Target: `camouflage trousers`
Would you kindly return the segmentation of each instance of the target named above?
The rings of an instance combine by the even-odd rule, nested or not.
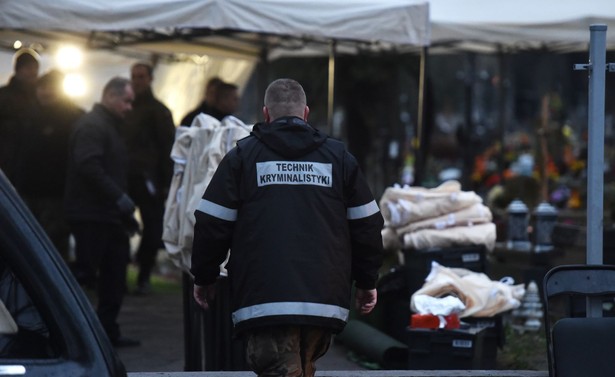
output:
[[[265,327],[252,330],[247,335],[246,356],[248,364],[259,377],[313,377],[315,372],[315,361],[324,355],[329,348],[331,342],[332,334],[330,330],[324,328],[311,326],[288,326]]]

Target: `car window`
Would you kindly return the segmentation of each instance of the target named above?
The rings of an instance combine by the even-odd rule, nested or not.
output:
[[[49,331],[38,310],[32,302],[28,293],[17,277],[0,257],[0,299],[5,309],[4,314],[8,314],[8,322],[12,321],[16,331],[3,331],[0,335],[0,359],[43,358],[52,358],[57,356],[53,349]]]

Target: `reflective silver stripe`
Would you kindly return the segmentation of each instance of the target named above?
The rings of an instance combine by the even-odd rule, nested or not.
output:
[[[347,219],[351,220],[363,218],[368,217],[380,211],[374,199],[372,201],[364,205],[356,207],[352,207],[347,209]]]
[[[22,365],[4,365],[0,366],[0,375],[5,376],[21,375],[25,375],[26,374],[26,370],[24,366]]]
[[[242,321],[266,316],[285,315],[305,315],[329,318],[334,318],[346,321],[349,313],[348,309],[337,306],[324,304],[304,302],[277,302],[273,303],[269,303],[256,305],[240,309],[232,313],[233,321],[236,324]]]
[[[197,208],[197,210],[215,217],[228,221],[237,221],[237,210],[225,207],[204,199],[201,199]]]

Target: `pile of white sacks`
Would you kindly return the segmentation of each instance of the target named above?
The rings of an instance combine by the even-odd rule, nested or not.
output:
[[[475,245],[484,245],[489,252],[494,248],[496,237],[496,228],[492,220],[492,214],[489,208],[483,204],[482,198],[473,192],[461,191],[461,184],[457,181],[451,180],[443,183],[437,187],[429,189],[421,187],[399,186],[390,187],[386,189],[380,201],[380,208],[385,220],[385,225],[382,232],[384,247],[389,250],[439,248]]]

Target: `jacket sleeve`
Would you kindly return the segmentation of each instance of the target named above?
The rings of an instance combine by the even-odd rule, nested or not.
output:
[[[124,192],[106,172],[103,161],[105,152],[104,147],[106,143],[105,130],[96,124],[92,123],[80,128],[75,135],[75,139],[72,145],[75,164],[76,169],[79,175],[86,181],[93,190],[98,190],[103,196],[108,198],[113,201],[117,200]]]
[[[352,275],[356,288],[367,289],[375,288],[379,270],[383,261],[383,248],[381,232],[384,224],[383,217],[355,158],[349,153],[345,151],[344,162],[344,175],[345,187],[344,192],[346,200],[347,213],[352,251]]]
[[[240,206],[239,194],[240,174],[241,163],[235,148],[224,157],[212,178],[195,212],[195,222],[191,264],[190,270],[194,277],[195,285],[209,285],[214,283],[219,274],[219,265],[223,263],[230,248],[231,248],[234,226],[237,219]]]

